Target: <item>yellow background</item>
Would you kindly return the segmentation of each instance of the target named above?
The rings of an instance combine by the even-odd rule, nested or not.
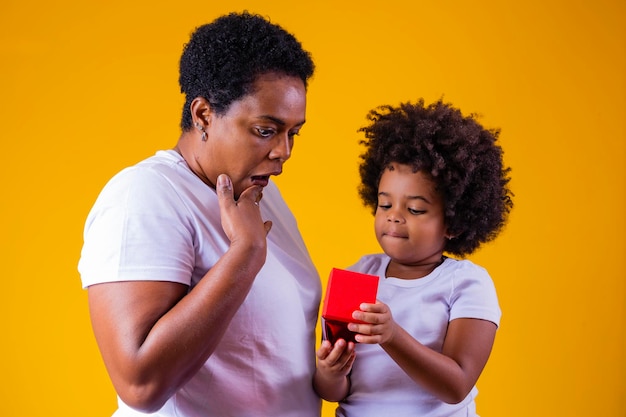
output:
[[[516,205],[509,224],[500,238],[470,258],[489,269],[496,283],[504,314],[492,356],[479,382],[478,411],[483,417],[550,416],[626,416],[625,306],[625,227],[626,4],[621,0],[438,1],[318,1],[307,3],[259,0],[156,2],[62,0],[25,2],[5,0],[0,4],[0,129],[2,140],[0,228],[2,270],[0,368],[0,416],[110,416],[116,401],[91,333],[86,300],[76,268],[85,218],[103,184],[119,170],[176,143],[181,103],[177,82],[177,63],[183,44],[193,28],[227,12],[246,8],[270,17],[296,35],[315,58],[317,72],[309,87],[307,122],[284,175],[277,179],[295,214],[324,284],[331,267],[347,267],[363,254],[377,251],[372,218],[356,196],[359,129],[371,107],[424,97],[429,102],[442,97],[468,112],[480,113],[485,126],[500,127],[506,162],[511,165]],[[323,416],[331,416],[333,407],[325,403]]]

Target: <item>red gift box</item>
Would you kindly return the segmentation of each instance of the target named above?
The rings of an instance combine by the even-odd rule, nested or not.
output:
[[[347,341],[354,341],[355,334],[347,329],[347,324],[351,322],[356,323],[364,323],[351,317],[354,310],[359,310],[360,303],[375,303],[379,277],[377,276],[334,268],[331,271],[328,283],[322,311],[323,326],[322,326],[324,338],[331,341],[334,344],[337,339],[342,338]]]

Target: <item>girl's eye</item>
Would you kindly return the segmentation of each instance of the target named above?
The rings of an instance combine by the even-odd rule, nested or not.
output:
[[[391,206],[390,204],[378,204],[378,208],[383,209],[381,210],[386,210],[392,207]]]
[[[414,215],[424,214],[427,211],[423,210],[420,210],[416,209],[408,208],[409,213],[410,213]]]

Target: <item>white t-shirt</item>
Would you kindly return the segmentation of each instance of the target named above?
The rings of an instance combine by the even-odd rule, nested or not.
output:
[[[262,218],[274,222],[268,237],[268,250],[266,263],[258,274],[246,299],[234,317],[218,347],[198,373],[171,398],[154,416],[198,417],[251,416],[319,417],[321,402],[312,389],[311,379],[315,368],[315,330],[321,293],[320,279],[301,237],[295,220],[273,182],[265,187],[260,204]],[[134,280],[150,280],[179,282],[194,287],[229,247],[229,242],[221,227],[217,194],[192,172],[179,154],[174,151],[160,151],[152,157],[120,172],[103,189],[89,215],[85,226],[83,247],[79,265],[83,287],[98,283]],[[119,407],[115,417],[146,416],[133,410],[118,400]]]
[[[486,270],[466,260],[461,261],[448,258],[430,274],[420,279],[408,280],[390,277],[385,278],[389,257],[383,254],[365,256],[349,269],[355,271],[379,276],[377,299],[388,305],[395,321],[421,343],[436,351],[441,352],[448,324],[452,320],[459,318],[474,318],[487,320],[499,325],[501,314],[494,285]],[[356,357],[351,374],[351,389],[346,399],[339,404],[336,416],[347,417],[458,417],[476,416],[474,399],[477,394],[476,386],[460,404],[446,404],[420,387],[400,368],[378,344],[356,344]]]

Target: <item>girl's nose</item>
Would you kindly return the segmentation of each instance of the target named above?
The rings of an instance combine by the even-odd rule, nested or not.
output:
[[[404,219],[395,209],[390,209],[387,213],[387,220],[388,222],[401,223],[405,220]]]

